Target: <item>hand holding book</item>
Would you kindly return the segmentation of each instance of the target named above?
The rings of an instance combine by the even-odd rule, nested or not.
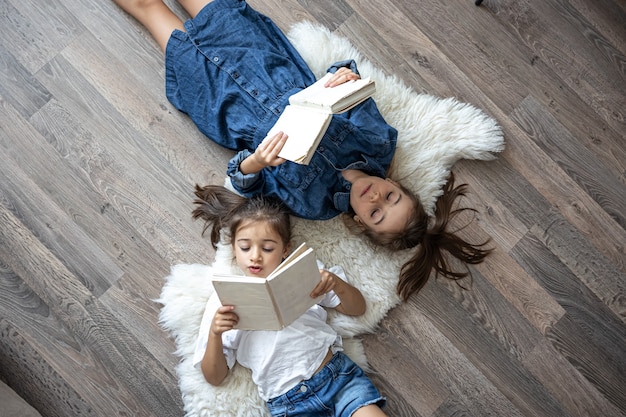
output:
[[[291,323],[323,297],[311,297],[311,293],[315,290],[322,279],[317,263],[313,249],[308,248],[304,242],[289,256],[266,278],[215,274],[212,279],[214,288],[222,305],[231,305],[235,307],[233,311],[239,316],[239,322],[234,328],[252,330],[280,330]]]
[[[353,80],[336,85],[332,84],[337,81],[335,74],[327,73],[324,77],[305,89],[293,95],[289,99],[290,104],[286,107],[276,123],[268,133],[266,138],[271,138],[281,131],[289,136],[278,156],[291,161],[302,164],[308,164],[311,159],[330,123],[333,114],[345,112],[370,97],[375,91],[375,83],[370,78]],[[340,79],[344,76],[340,74]]]

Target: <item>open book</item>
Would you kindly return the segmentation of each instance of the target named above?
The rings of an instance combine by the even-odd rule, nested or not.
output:
[[[311,159],[330,123],[333,114],[345,112],[370,97],[375,91],[375,83],[368,78],[351,81],[334,87],[324,87],[324,85],[333,74],[327,73],[324,77],[305,89],[293,95],[289,99],[290,104],[286,107],[276,123],[269,132],[267,137],[271,137],[280,131],[287,134],[288,138],[279,155],[281,157],[300,164],[308,164]]]
[[[216,274],[212,278],[214,288],[222,305],[231,305],[236,306],[234,312],[238,315],[239,321],[235,328],[249,330],[279,330],[289,325],[323,297],[313,298],[309,295],[321,280],[321,276],[318,268],[314,250],[303,243],[284,260],[275,271],[266,278]]]

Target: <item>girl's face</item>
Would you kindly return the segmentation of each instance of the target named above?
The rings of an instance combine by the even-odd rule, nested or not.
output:
[[[263,221],[249,221],[242,223],[236,231],[232,244],[237,263],[246,276],[266,278],[282,261],[287,255],[289,251],[289,245],[284,244],[279,234],[269,226],[267,222]]]
[[[355,213],[354,220],[363,228],[370,229],[377,233],[388,232],[400,232],[405,228],[409,217],[414,209],[412,201],[393,180],[370,176],[365,176],[353,181],[350,193],[350,204]]]

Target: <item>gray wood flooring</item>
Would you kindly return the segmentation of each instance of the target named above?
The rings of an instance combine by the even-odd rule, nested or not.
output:
[[[496,118],[504,130],[508,148],[497,161],[488,163],[463,161],[454,166],[458,180],[470,184],[468,203],[480,211],[468,234],[492,237],[496,249],[486,262],[475,267],[472,289],[466,292],[442,280],[431,280],[422,292],[389,313],[377,333],[363,337],[374,381],[389,398],[387,412],[393,416],[626,417],[626,127],[626,2],[622,0],[485,0],[479,8],[470,0],[409,1],[405,0],[254,0],[250,3],[285,29],[302,18],[317,21],[351,40],[372,63],[399,77],[417,91],[472,103]],[[175,372],[174,343],[156,322],[160,305],[154,302],[172,263],[210,263],[214,253],[189,215],[193,183],[223,183],[225,164],[231,154],[203,138],[186,116],[175,111],[165,98],[163,56],[147,32],[109,0],[0,0],[0,377],[46,416],[183,416],[182,402]]]

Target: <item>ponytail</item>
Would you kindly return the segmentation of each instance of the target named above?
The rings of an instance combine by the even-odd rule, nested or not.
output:
[[[196,198],[193,203],[197,206],[191,213],[194,220],[199,218],[205,221],[202,231],[202,236],[211,227],[210,237],[213,248],[217,250],[217,245],[220,241],[220,231],[224,228],[229,231],[230,236],[234,236],[237,229],[243,221],[266,221],[279,235],[286,245],[291,239],[291,224],[290,213],[284,204],[278,199],[271,197],[256,196],[248,198],[239,195],[222,186],[208,185],[201,187],[196,184],[195,189]]]
[[[208,228],[212,225],[210,237],[213,248],[217,249],[220,237],[219,233],[222,228],[229,225],[233,214],[244,203],[245,198],[237,194],[230,191],[222,186],[212,185],[208,185],[201,187],[196,184],[195,189],[196,198],[193,203],[198,206],[192,212],[192,216],[194,220],[199,218],[205,221],[201,234],[204,235]]]
[[[465,289],[458,281],[472,274],[467,264],[477,264],[482,262],[492,249],[482,249],[490,240],[477,244],[472,244],[447,230],[449,222],[460,213],[466,210],[476,211],[471,208],[453,208],[456,199],[466,194],[468,184],[454,185],[454,175],[450,174],[448,181],[443,189],[443,194],[437,201],[435,207],[435,216],[430,227],[424,228],[428,221],[427,217],[422,207],[422,226],[417,228],[419,233],[425,229],[421,241],[414,256],[402,266],[397,289],[399,295],[405,301],[414,293],[418,292],[426,283],[433,268],[436,276],[440,274],[449,279],[456,281],[458,285]],[[463,262],[465,271],[456,271],[451,268],[445,252]]]
[[[435,206],[435,215],[431,220],[416,195],[400,184],[401,189],[414,202],[414,211],[407,222],[407,227],[400,233],[377,234],[368,229],[360,231],[374,243],[394,251],[417,247],[413,257],[401,267],[399,280],[396,291],[405,302],[411,295],[420,291],[428,280],[432,270],[435,269],[435,276],[440,275],[455,281],[464,288],[458,281],[472,274],[467,265],[481,263],[492,250],[483,248],[490,240],[477,244],[472,244],[453,233],[447,230],[448,223],[460,213],[466,210],[475,211],[471,208],[453,208],[455,202],[458,197],[464,196],[467,190],[467,183],[454,187],[454,176],[452,172]],[[448,257],[444,252],[464,263],[464,271],[453,270],[450,266]],[[360,232],[351,224],[349,216],[345,216],[346,224],[353,232]]]

